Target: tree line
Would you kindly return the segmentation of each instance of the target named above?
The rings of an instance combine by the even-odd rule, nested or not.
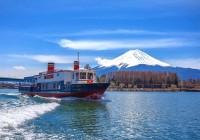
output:
[[[200,79],[190,79],[186,80],[180,81],[179,85],[181,88],[192,89],[200,89]]]
[[[161,72],[143,71],[118,71],[116,72],[110,72],[105,75],[103,75],[100,77],[100,81],[103,82],[108,82],[113,83],[117,86],[123,85],[125,87],[130,87],[137,86],[137,88],[167,88],[172,86],[173,85],[177,87],[179,83],[179,79],[176,73],[170,72]]]

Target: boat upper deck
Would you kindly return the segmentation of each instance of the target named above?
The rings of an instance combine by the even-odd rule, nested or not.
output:
[[[94,70],[83,69],[79,69],[77,70],[56,70],[49,72],[50,71],[40,72],[39,74],[32,77],[33,80],[31,80],[34,84],[40,83],[55,82],[64,81],[64,83],[73,84],[89,83],[93,83],[96,82],[96,71]],[[28,76],[26,79],[25,77],[25,81],[30,81],[30,76],[29,78]]]
[[[96,70],[91,70],[88,64],[83,68],[79,68],[79,61],[74,61],[74,68],[75,69],[71,70],[55,69],[55,64],[51,62],[49,63],[48,64],[47,71],[43,72],[41,72],[37,75],[32,76],[28,77],[25,77],[24,80],[25,82],[29,82],[33,84],[44,83],[51,83],[55,82],[57,83],[62,81],[65,84],[81,84],[92,83],[96,83]]]

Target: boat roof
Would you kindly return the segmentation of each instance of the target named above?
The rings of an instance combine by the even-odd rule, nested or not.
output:
[[[85,71],[83,72],[96,72],[96,70],[93,70],[81,68],[81,69],[76,70],[72,70],[72,71],[77,72],[81,71],[81,72]]]
[[[93,70],[81,68],[82,69],[72,70],[54,70],[54,72],[50,72],[46,71],[44,72],[40,72],[39,75],[34,75],[36,76],[49,74],[63,72],[94,72],[95,74],[96,70]]]

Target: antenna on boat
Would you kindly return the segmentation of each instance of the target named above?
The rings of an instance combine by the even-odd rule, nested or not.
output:
[[[79,61],[79,51],[78,53],[78,63]]]

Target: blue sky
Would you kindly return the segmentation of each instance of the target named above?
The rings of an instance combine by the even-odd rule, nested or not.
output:
[[[75,60],[77,52],[80,52],[81,65],[84,66],[87,62],[92,66],[96,66],[98,62],[94,59],[98,57],[108,59],[112,59],[132,49],[139,49],[160,60],[175,66],[189,67],[193,68],[200,69],[200,4],[200,0],[169,0],[167,1],[153,0],[78,0],[14,0],[0,0],[0,65],[0,76],[8,77],[21,77],[30,75],[42,71],[46,71],[46,62],[51,61],[56,62],[56,68],[61,69],[67,69],[72,67],[73,60]]]

